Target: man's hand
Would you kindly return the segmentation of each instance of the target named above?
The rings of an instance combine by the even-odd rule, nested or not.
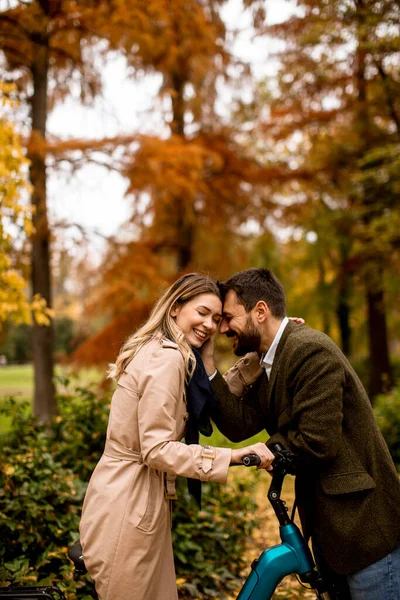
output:
[[[214,339],[210,338],[203,344],[200,350],[200,353],[208,376],[210,376],[215,372],[216,368],[214,360]]]

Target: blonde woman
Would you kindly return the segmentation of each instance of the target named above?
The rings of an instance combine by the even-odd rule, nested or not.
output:
[[[197,274],[187,274],[174,283],[156,303],[148,321],[127,340],[109,374],[117,380],[117,388],[113,396],[104,452],[90,480],[84,503],[80,527],[80,534],[85,564],[95,583],[99,600],[177,600],[177,595],[171,538],[170,502],[175,496],[175,479],[177,475],[205,481],[226,482],[229,465],[240,462],[244,455],[254,453],[261,456],[261,468],[270,468],[274,457],[265,445],[260,443],[238,449],[203,447],[196,443],[188,445],[181,442],[188,420],[196,423],[196,415],[190,414],[186,400],[193,380],[206,371],[199,369],[201,359],[197,351],[216,331],[222,315],[222,306],[218,288],[212,280]],[[210,398],[202,399],[200,394],[208,395],[202,380],[193,393],[203,410]],[[198,423],[203,419],[197,414]]]

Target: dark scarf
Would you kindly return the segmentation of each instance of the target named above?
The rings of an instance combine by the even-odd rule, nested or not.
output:
[[[216,399],[208,377],[200,354],[197,349],[191,347],[196,359],[196,367],[186,389],[187,405],[189,417],[187,422],[187,426],[185,440],[187,444],[199,444],[199,432],[207,437],[211,436],[213,430],[210,418],[210,414],[211,408],[216,406]],[[189,492],[201,509],[201,480],[187,478]]]

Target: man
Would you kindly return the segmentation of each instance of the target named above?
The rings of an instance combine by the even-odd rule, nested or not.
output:
[[[253,268],[236,274],[221,286],[224,298],[224,306],[220,332],[232,339],[235,354],[242,357],[224,378],[217,372],[211,380],[219,405],[213,417],[220,430],[232,441],[241,441],[265,429],[269,435],[268,446],[278,441],[299,457],[299,468],[296,480],[296,496],[304,534],[312,538],[315,555],[321,554],[321,569],[337,590],[345,583],[347,597],[353,600],[400,600],[400,483],[394,464],[374,419],[369,399],[359,379],[344,355],[327,335],[287,320],[285,295],[281,284],[270,270]],[[204,349],[203,358],[208,375],[216,373],[211,346]]]

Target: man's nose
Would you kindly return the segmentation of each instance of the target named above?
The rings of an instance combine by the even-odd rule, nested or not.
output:
[[[228,332],[229,330],[229,325],[227,320],[223,318],[220,323],[219,329],[219,333],[224,334]]]

